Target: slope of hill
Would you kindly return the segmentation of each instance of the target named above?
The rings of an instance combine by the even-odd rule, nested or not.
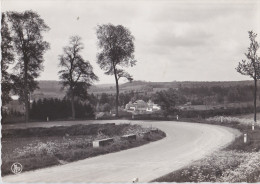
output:
[[[211,82],[203,81],[198,82],[190,81],[184,81],[162,82],[156,82],[136,81],[132,81],[134,82],[129,83],[131,82],[125,83],[120,85],[120,92],[132,92],[130,91],[140,92],[155,93],[155,92],[171,88],[176,89],[182,87],[194,88],[203,86],[204,87],[210,87],[214,86],[227,87],[236,86],[253,85],[253,81],[215,81]],[[39,83],[39,89],[36,90],[33,95],[32,95],[34,99],[45,98],[63,98],[65,95],[65,91],[61,91],[62,85],[58,82],[60,81],[38,81]],[[95,85],[91,86],[87,93],[91,93],[96,94],[107,93],[113,94],[117,91],[115,89],[115,84],[97,84],[99,85]]]

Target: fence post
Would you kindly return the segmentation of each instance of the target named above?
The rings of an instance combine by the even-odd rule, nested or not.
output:
[[[244,134],[244,143],[248,142],[247,141],[247,134]]]
[[[252,130],[254,130],[254,122],[252,125]]]

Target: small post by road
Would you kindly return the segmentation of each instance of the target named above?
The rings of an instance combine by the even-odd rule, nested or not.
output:
[[[247,141],[247,134],[244,134],[244,143],[248,142]]]
[[[252,125],[252,129],[254,132],[254,122]]]
[[[223,123],[223,116],[221,116],[221,123]]]
[[[133,178],[132,182],[135,183],[137,183],[139,180],[139,178]]]
[[[179,118],[177,114],[176,117],[177,122]]]
[[[49,117],[47,115],[47,123],[49,121]]]

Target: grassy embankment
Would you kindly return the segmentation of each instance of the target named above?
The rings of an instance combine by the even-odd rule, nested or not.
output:
[[[127,149],[134,147],[140,146],[144,144],[164,138],[166,136],[164,132],[158,130],[158,132],[151,132],[147,134],[143,134],[143,132],[149,132],[151,128],[145,128],[138,125],[123,124],[117,125],[109,123],[111,124],[101,124],[79,125],[45,128],[11,129],[13,130],[2,130],[2,175],[6,175],[11,173],[11,165],[15,162],[20,162],[23,166],[23,171],[27,171],[56,165],[65,164],[74,161],[109,153]],[[95,148],[92,147],[92,141],[95,140],[104,139],[105,138],[114,138],[114,142],[109,145],[103,147]],[[137,139],[132,141],[127,141],[120,138],[123,135],[131,134],[133,133],[137,135]]]
[[[249,182],[260,182],[260,123],[258,122],[253,132],[251,127],[252,121],[245,119],[233,117],[224,117],[221,124],[221,117],[215,117],[204,120],[195,119],[191,120],[182,120],[187,121],[211,124],[221,125],[230,127],[235,128],[241,131],[242,135],[236,138],[230,145],[223,149],[214,153],[203,159],[194,162],[190,165],[174,172],[168,174],[153,181],[160,182]],[[245,132],[247,135],[247,141],[248,142],[244,143],[244,136]]]

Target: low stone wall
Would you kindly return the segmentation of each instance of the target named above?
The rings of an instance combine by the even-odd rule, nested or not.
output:
[[[97,140],[93,141],[93,147],[99,147],[108,145],[114,141],[113,138],[109,138],[105,139]]]
[[[130,135],[125,135],[121,137],[122,140],[133,141],[131,140],[136,140],[136,137],[138,137],[134,134],[128,134]]]

